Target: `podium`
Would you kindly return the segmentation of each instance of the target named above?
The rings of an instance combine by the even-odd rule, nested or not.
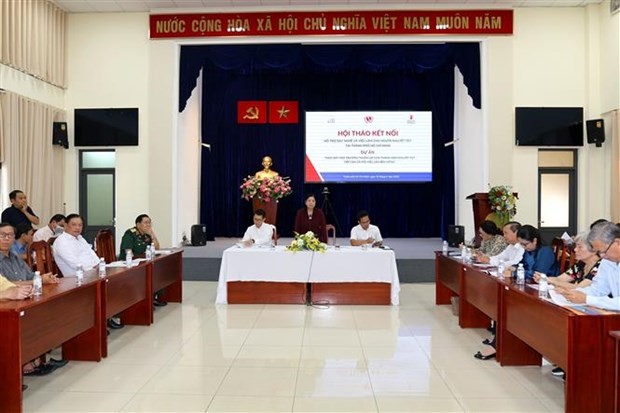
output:
[[[266,214],[265,218],[265,222],[270,224],[276,226],[276,221],[278,204],[277,200],[272,200],[269,202],[265,202],[258,198],[253,198],[252,201],[253,209],[254,213],[258,208],[264,210]]]
[[[465,198],[472,200],[473,213],[474,221],[474,226],[475,240],[476,246],[480,244],[481,240],[478,234],[478,229],[482,223],[491,212],[493,212],[489,203],[489,196],[486,192],[484,193],[475,193],[468,196]]]
[[[475,244],[480,246],[481,239],[478,233],[478,229],[483,221],[486,220],[489,215],[494,212],[491,208],[489,201],[489,197],[488,193],[484,192],[482,193],[475,193],[468,196],[465,198],[472,200],[473,214],[474,218],[474,222]],[[518,199],[518,194],[513,192],[514,197]]]

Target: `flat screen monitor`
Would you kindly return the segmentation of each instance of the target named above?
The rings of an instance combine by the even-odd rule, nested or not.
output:
[[[306,112],[305,125],[305,183],[400,182],[432,182],[432,114],[428,111],[371,111],[355,112],[336,111],[332,112]]]
[[[515,124],[516,146],[574,147],[583,146],[584,140],[583,111],[583,107],[516,107],[515,112]]]
[[[75,109],[74,113],[75,129],[75,146],[137,146],[139,142],[139,112],[138,108],[94,108],[92,109]]]

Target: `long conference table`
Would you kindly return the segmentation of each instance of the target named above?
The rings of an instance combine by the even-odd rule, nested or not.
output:
[[[99,361],[108,354],[106,324],[106,319],[119,314],[124,324],[132,325],[149,325],[153,323],[153,293],[165,288],[164,300],[174,302],[182,302],[182,250],[175,250],[168,254],[158,256],[151,261],[144,261],[135,266],[106,268],[106,278],[99,278],[96,269],[86,270],[83,284],[78,286],[75,277],[60,278],[58,284],[44,284],[42,296],[20,301],[0,301],[0,325],[3,333],[0,343],[0,412],[22,412],[22,365],[54,348],[62,346],[63,360]]]
[[[616,351],[615,335],[609,335],[612,330],[620,330],[620,313],[592,309],[592,314],[586,314],[571,308],[559,306],[549,301],[538,297],[538,290],[529,285],[521,286],[514,284],[510,278],[496,277],[483,268],[464,263],[460,259],[436,253],[436,305],[450,304],[452,297],[459,297],[459,325],[463,328],[488,327],[491,319],[497,322],[496,333],[497,361],[503,366],[528,365],[541,365],[543,357],[560,367],[566,372],[565,391],[565,412],[613,412],[615,399]]]
[[[283,246],[279,246],[274,249],[257,247],[243,248],[234,246],[224,251],[221,263],[216,304],[305,304],[309,303],[375,305],[398,305],[400,287],[394,251],[377,248],[343,247],[337,249],[330,247],[323,253],[307,251],[290,252]]]

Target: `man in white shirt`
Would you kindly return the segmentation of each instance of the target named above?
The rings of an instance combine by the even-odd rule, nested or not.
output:
[[[588,241],[599,257],[603,258],[596,276],[592,280],[592,284],[587,287],[572,290],[558,289],[569,301],[579,304],[586,304],[605,309],[620,311],[620,228],[615,223],[609,222],[605,222],[596,225],[592,228],[588,236]]]
[[[524,248],[518,241],[517,233],[521,226],[520,222],[512,221],[507,223],[503,227],[503,235],[508,245],[504,251],[497,255],[489,257],[481,253],[476,254],[478,261],[482,263],[489,263],[494,266],[498,265],[500,261],[504,262],[505,267],[515,266],[521,261],[524,253]]]
[[[350,239],[351,246],[360,246],[366,244],[371,244],[374,246],[378,246],[382,244],[382,239],[380,231],[378,227],[370,224],[369,212],[363,210],[358,213],[357,218],[358,225],[352,228]]]
[[[65,225],[65,216],[61,214],[56,214],[51,218],[47,226],[41,228],[36,231],[33,237],[33,242],[42,241],[47,241],[51,238],[63,232]]]
[[[78,265],[82,265],[83,269],[87,270],[99,264],[99,258],[91,247],[81,235],[83,227],[83,220],[81,216],[77,214],[71,214],[66,217],[66,231],[57,238],[53,245],[53,251],[55,260],[58,267],[64,276],[74,276]]]
[[[256,246],[270,246],[274,237],[275,227],[272,225],[264,222],[266,213],[261,209],[257,209],[254,213],[253,220],[255,225],[248,227],[242,240],[243,245],[247,247]]]

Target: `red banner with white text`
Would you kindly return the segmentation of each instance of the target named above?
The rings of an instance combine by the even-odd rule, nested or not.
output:
[[[282,12],[224,13],[171,14],[150,14],[150,38],[193,38],[216,37],[305,35],[490,35],[511,35],[513,31],[513,10],[450,10],[378,11]]]

